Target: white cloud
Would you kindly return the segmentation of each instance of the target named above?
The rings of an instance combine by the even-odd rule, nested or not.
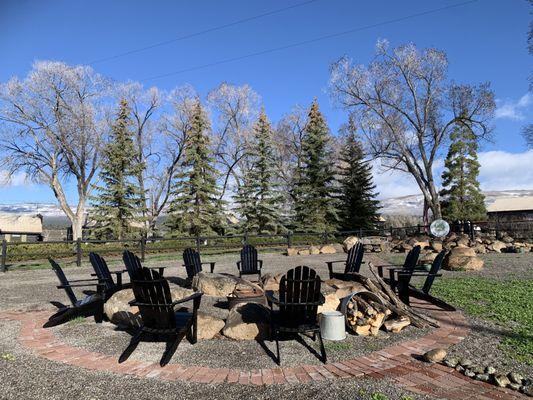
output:
[[[511,153],[503,151],[492,151],[479,153],[478,157],[481,165],[479,178],[482,190],[529,190],[533,189],[533,150],[520,153]]]
[[[0,187],[13,186],[32,186],[32,182],[28,178],[27,174],[22,172],[18,172],[11,176],[9,176],[8,172],[4,170],[0,170]]]
[[[533,190],[533,150],[529,150],[521,153],[513,153],[502,151],[497,151],[479,152],[478,157],[480,164],[480,172],[479,179],[482,190],[487,191],[516,190]],[[380,166],[380,163],[377,161],[373,163],[373,174],[374,182],[377,186],[376,191],[379,192],[379,199],[384,199],[405,196],[421,193],[414,179],[408,174],[397,171],[383,171]],[[443,159],[439,159],[435,161],[434,170],[434,177],[438,185],[440,185],[440,178],[443,168]]]
[[[503,101],[501,100],[496,100],[498,105],[495,111],[495,118],[506,118],[514,120],[524,120],[525,118],[524,112],[533,104],[533,95],[528,92],[523,96],[515,102],[508,100]]]

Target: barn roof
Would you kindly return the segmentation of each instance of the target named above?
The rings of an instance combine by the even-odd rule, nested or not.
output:
[[[38,234],[42,234],[43,229],[42,224],[42,217],[39,215],[19,215],[3,213],[0,213],[0,232],[14,232],[21,233]]]
[[[528,211],[533,210],[533,196],[524,196],[520,197],[505,197],[496,199],[496,200],[486,208],[489,213],[494,212],[524,211]]]

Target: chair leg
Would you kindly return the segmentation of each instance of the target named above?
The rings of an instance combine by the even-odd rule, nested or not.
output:
[[[279,343],[279,339],[277,333],[275,339],[276,343],[277,359],[277,364],[280,365],[281,365],[280,352]]]
[[[102,323],[104,315],[103,307],[103,303],[101,306],[99,306],[95,312],[94,317],[95,322],[98,323]]]
[[[182,338],[182,337],[178,336],[173,340],[166,343],[166,348],[160,361],[160,366],[163,367],[168,364],[168,363],[174,354]]]
[[[323,363],[325,364],[327,361],[327,357],[326,352],[323,341],[322,336],[320,331],[318,331],[318,335],[320,347],[322,358]]]
[[[125,361],[126,361],[136,348],[139,343],[141,340],[143,334],[142,327],[132,338],[129,345],[127,347],[123,352],[119,358],[118,362],[121,363]]]

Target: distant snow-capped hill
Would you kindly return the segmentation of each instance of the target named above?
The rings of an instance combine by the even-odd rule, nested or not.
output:
[[[394,215],[411,215],[418,216],[422,215],[423,209],[423,197],[421,193],[416,195],[412,195],[385,199],[380,201],[381,210],[379,211],[383,214]],[[486,206],[492,204],[496,199],[504,197],[516,197],[533,196],[533,190],[509,190],[505,191],[487,191],[482,193],[485,195],[485,202]]]
[[[19,204],[0,204],[0,213],[27,214],[40,214],[44,216],[60,216],[65,215],[61,209],[57,204],[49,203],[21,203]]]

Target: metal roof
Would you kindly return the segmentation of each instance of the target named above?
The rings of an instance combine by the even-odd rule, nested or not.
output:
[[[505,197],[496,199],[494,202],[487,207],[487,212],[491,213],[492,212],[520,211],[528,211],[533,210],[533,196],[524,196],[520,197]]]

